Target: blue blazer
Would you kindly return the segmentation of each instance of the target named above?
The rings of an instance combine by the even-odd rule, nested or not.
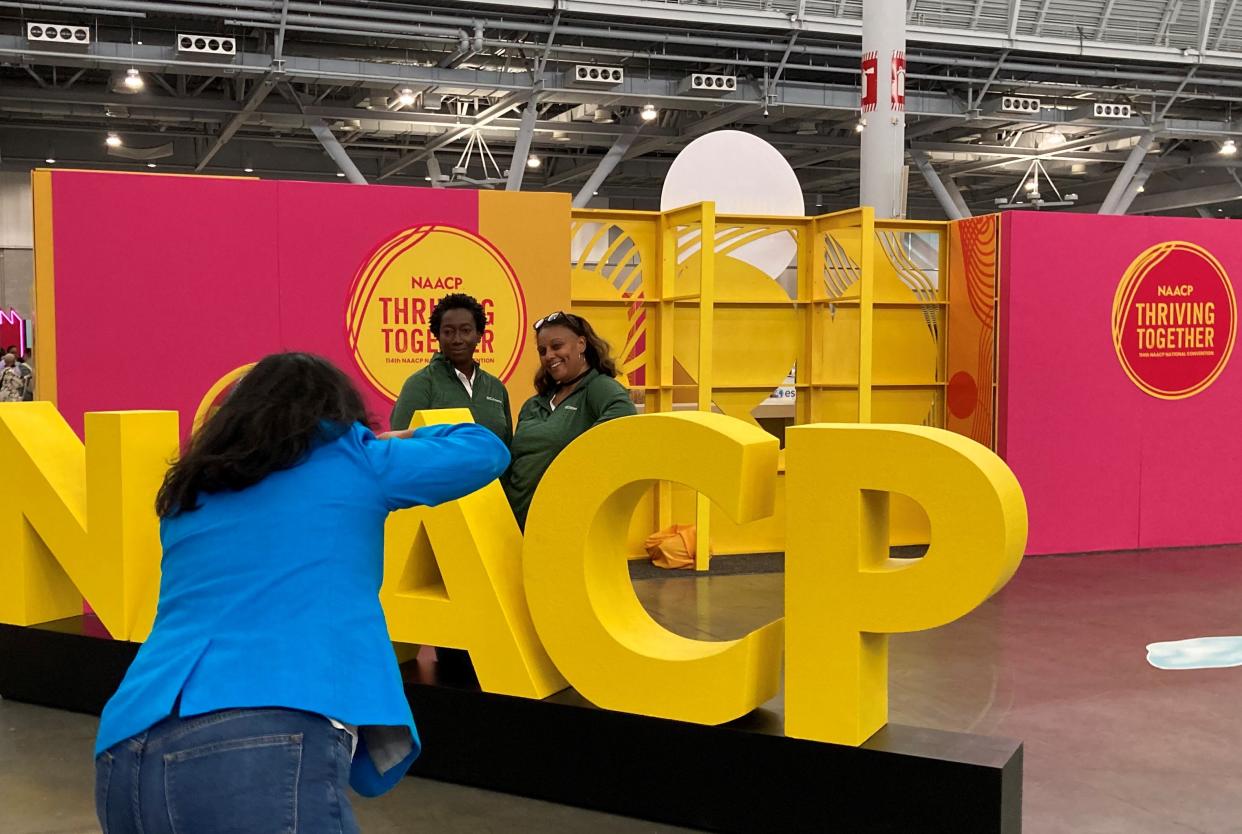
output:
[[[96,755],[168,718],[180,696],[179,715],[191,716],[228,708],[283,707],[321,714],[360,728],[360,742],[351,773],[351,784],[361,795],[378,796],[398,782],[419,752],[419,742],[378,597],[383,578],[384,521],[391,511],[419,505],[437,505],[472,493],[499,477],[510,463],[507,448],[490,430],[474,424],[430,426],[408,439],[379,440],[360,423],[330,431],[294,468],[276,472],[244,490],[199,495],[199,509],[161,520],[163,553],[159,603],[153,629],[102,715],[96,743]]]

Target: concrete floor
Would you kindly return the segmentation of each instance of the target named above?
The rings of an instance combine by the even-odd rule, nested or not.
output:
[[[1153,669],[1145,662],[1146,643],[1199,636],[1242,633],[1242,546],[1207,549],[1028,559],[1009,586],[972,615],[943,629],[892,638],[889,717],[895,722],[1019,738],[1025,741],[1024,831],[1040,834],[1242,832],[1242,721],[1236,720],[1242,669],[1170,672]],[[91,806],[93,718],[0,701],[0,834],[65,834],[97,831]],[[379,800],[355,800],[359,819],[366,834],[397,832],[672,832],[680,829],[425,780],[410,779]],[[635,581],[636,590],[657,619],[680,633],[705,639],[730,639],[781,614],[781,574],[770,573],[696,578],[680,575]]]

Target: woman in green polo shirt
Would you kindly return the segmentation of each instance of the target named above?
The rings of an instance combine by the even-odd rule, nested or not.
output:
[[[391,415],[391,428],[396,431],[408,429],[414,412],[427,409],[469,408],[475,422],[491,430],[507,445],[512,441],[512,420],[508,393],[500,380],[484,371],[473,357],[486,328],[486,314],[480,303],[470,295],[455,293],[441,298],[430,315],[430,329],[441,346],[426,367],[410,376],[403,386]]]
[[[511,446],[512,464],[501,480],[519,525],[524,529],[527,513],[536,487],[556,455],[574,439],[595,425],[619,417],[636,414],[636,410],[626,390],[615,378],[618,373],[607,344],[582,317],[569,313],[556,312],[536,322],[535,328],[541,364],[535,379],[536,394],[523,405]]]

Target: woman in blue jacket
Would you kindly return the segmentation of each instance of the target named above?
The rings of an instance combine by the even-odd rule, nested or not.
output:
[[[345,789],[348,782],[362,795],[377,795],[396,785],[420,749],[378,596],[382,581],[384,520],[391,510],[456,500],[498,478],[510,461],[504,445],[492,432],[478,425],[435,426],[378,438],[370,431],[361,397],[344,374],[324,359],[291,352],[267,357],[242,378],[223,405],[191,440],[185,454],[169,469],[157,499],[163,555],[159,603],[153,630],[102,715],[96,749],[96,803],[105,834],[309,833],[358,831]]]

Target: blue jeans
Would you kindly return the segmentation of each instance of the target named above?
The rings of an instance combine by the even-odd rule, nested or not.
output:
[[[230,709],[187,718],[174,716],[100,754],[96,760],[96,808],[104,834],[355,834],[359,831],[346,793],[351,761],[351,738],[320,715],[285,709]]]

